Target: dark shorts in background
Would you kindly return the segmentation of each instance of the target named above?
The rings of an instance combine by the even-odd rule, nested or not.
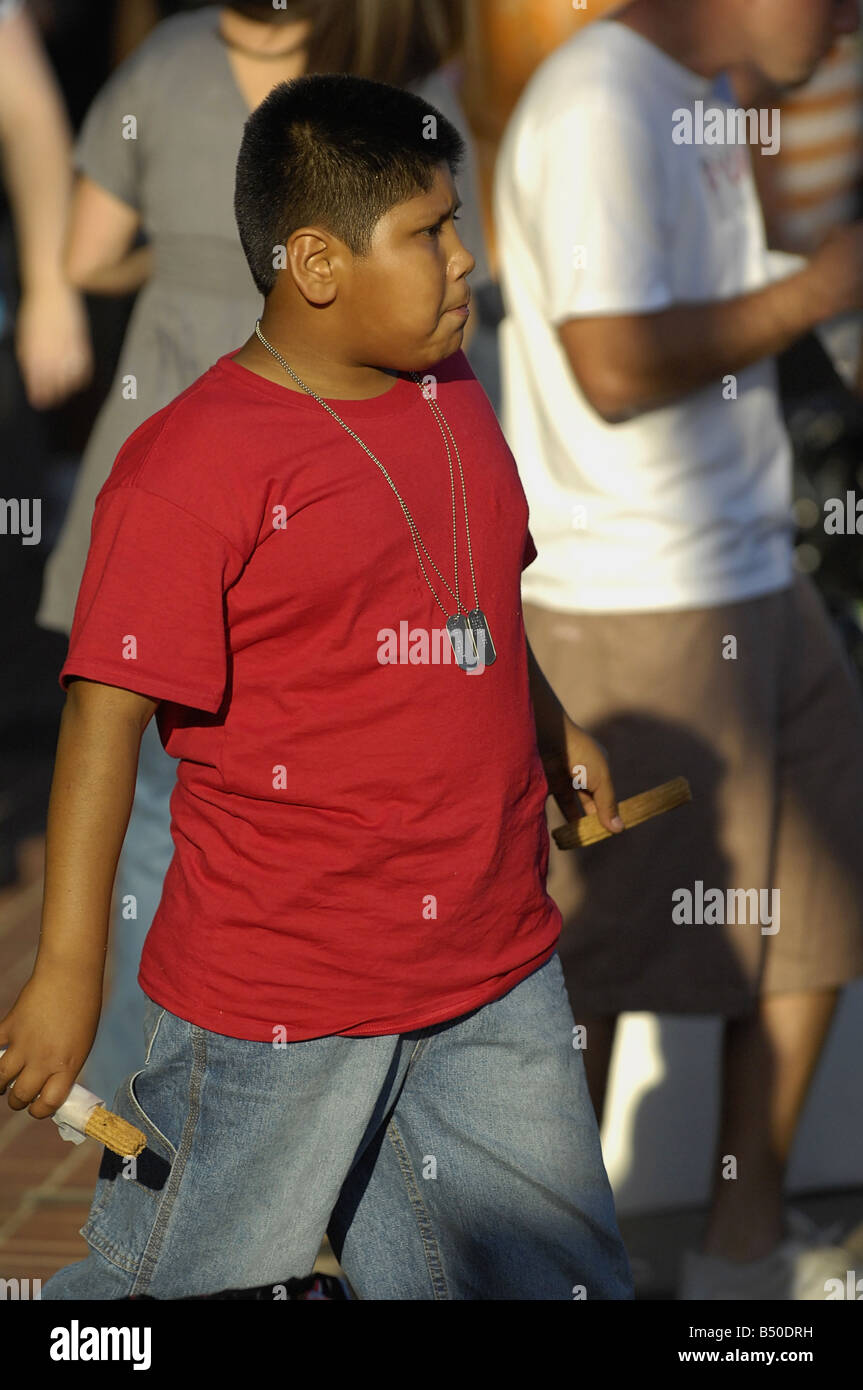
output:
[[[761,994],[842,985],[863,973],[863,701],[823,603],[810,579],[798,575],[790,588],[751,600],[711,608],[661,613],[561,614],[524,604],[526,633],[538,661],[570,716],[606,745],[619,800],[682,774],[691,783],[693,802],[591,848],[564,852],[551,843],[548,887],[565,920],[559,948],[576,1017],[624,1011],[743,1015]],[[674,890],[688,888],[695,904],[699,879],[707,889],[757,889],[779,889],[779,931],[768,935],[765,920],[683,924],[672,920]],[[550,828],[564,819],[551,798],[547,807]],[[724,659],[729,637],[736,638],[737,659]]]

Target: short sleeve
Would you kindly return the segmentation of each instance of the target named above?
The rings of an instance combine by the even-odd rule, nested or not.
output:
[[[141,212],[142,200],[141,186],[143,165],[141,142],[146,126],[146,114],[143,95],[149,86],[143,79],[147,53],[140,49],[134,52],[114,71],[95,97],[87,111],[74,145],[73,162],[75,169],[136,210]]]
[[[570,318],[598,314],[619,314],[657,311],[673,303],[668,260],[672,243],[668,218],[674,215],[664,194],[664,170],[655,132],[648,121],[638,122],[617,105],[584,92],[572,108],[538,133],[539,193],[532,214],[548,321],[556,327]]]
[[[88,557],[77,600],[68,652],[58,680],[65,691],[72,675],[130,690],[149,697],[212,712],[219,710],[226,689],[228,640],[224,593],[240,572],[244,561],[230,541],[198,518],[164,498],[137,487],[115,487],[101,493],[96,502]]]
[[[522,571],[528,567],[537,557],[537,552],[533,538],[528,528],[526,535],[522,561]]]

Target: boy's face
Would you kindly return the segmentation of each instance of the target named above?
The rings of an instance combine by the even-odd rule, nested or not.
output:
[[[466,275],[475,268],[475,260],[459,239],[453,215],[460,205],[448,164],[439,164],[432,189],[390,209],[376,225],[368,258],[350,258],[338,289],[343,309],[341,326],[358,361],[403,371],[423,369],[460,349],[467,315],[453,310],[471,297]]]

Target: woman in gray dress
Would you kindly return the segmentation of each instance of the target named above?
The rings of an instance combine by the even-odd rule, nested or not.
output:
[[[92,293],[123,294],[139,289],[110,392],[92,431],[60,538],[48,562],[37,623],[69,633],[87,554],[95,500],[124,441],[142,422],[182,392],[220,356],[244,341],[263,309],[239,242],[233,210],[235,164],[245,120],[275,84],[309,72],[344,71],[410,88],[444,113],[460,130],[469,148],[458,190],[462,199],[463,240],[475,257],[474,292],[490,279],[482,233],[477,175],[467,122],[441,62],[459,41],[460,0],[301,0],[282,9],[252,0],[177,14],[161,23],[114,72],[89,109],[74,151],[78,175],[67,254],[67,271],[75,286]],[[153,720],[143,735],[133,809],[116,875],[112,989],[84,1075],[84,1083],[106,1099],[139,1063],[144,997],[136,978],[143,942],[157,907],[173,850],[168,802],[176,780],[176,763],[164,753]],[[147,244],[134,245],[143,230]]]

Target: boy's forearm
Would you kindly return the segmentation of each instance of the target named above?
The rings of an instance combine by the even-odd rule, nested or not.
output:
[[[529,681],[537,734],[537,743],[540,751],[558,748],[562,746],[563,735],[566,713],[539,666],[526,638]]]
[[[142,728],[137,718],[118,713],[109,719],[97,703],[70,697],[62,715],[47,818],[45,883],[41,931],[35,971],[58,968],[102,975],[107,945],[111,901],[116,868],[132,807]]]

